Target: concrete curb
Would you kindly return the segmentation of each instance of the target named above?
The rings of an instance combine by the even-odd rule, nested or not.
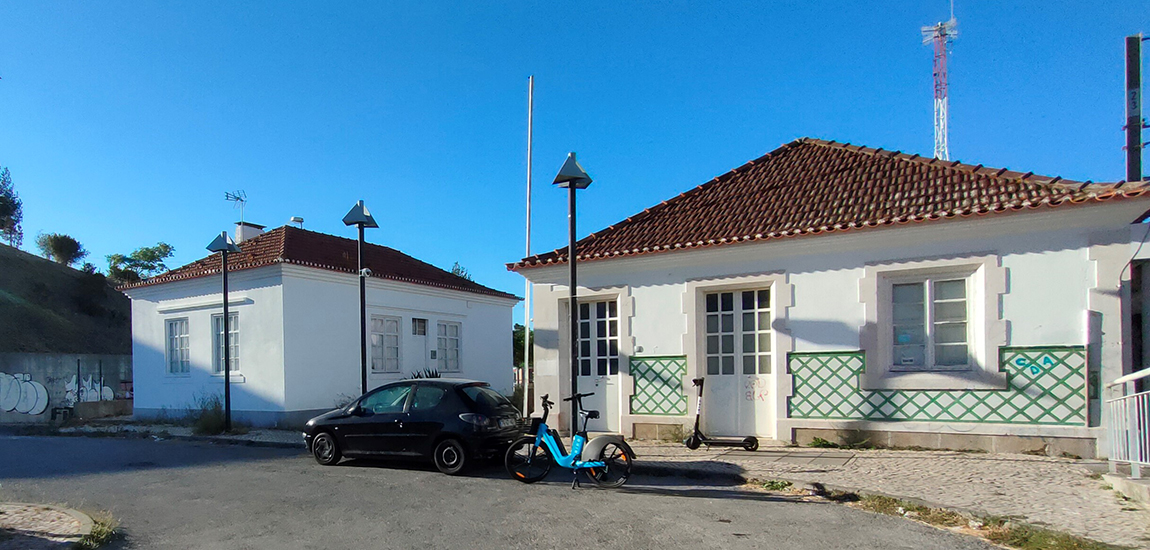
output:
[[[157,434],[149,434],[147,435],[155,435],[161,439],[196,442],[204,442],[217,443],[238,446],[290,449],[300,450],[301,451],[306,450],[304,443],[302,439],[297,443],[270,441],[263,441],[240,439],[229,438],[217,436],[179,436],[175,435],[161,436]]]
[[[94,528],[94,521],[86,514],[75,509],[52,505],[44,504],[17,502],[0,502],[0,504],[6,505],[35,507],[49,509],[72,517],[80,523],[79,531],[77,534],[68,536],[70,543],[74,543],[91,533]]]

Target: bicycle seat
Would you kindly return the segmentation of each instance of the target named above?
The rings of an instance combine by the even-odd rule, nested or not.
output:
[[[584,411],[583,414],[585,414],[588,419],[597,419],[601,416],[600,415],[599,411],[595,410],[591,410],[587,411]]]

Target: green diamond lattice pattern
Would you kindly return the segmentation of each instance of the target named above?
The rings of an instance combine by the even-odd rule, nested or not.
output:
[[[1007,373],[1008,387],[1004,390],[861,390],[860,377],[865,368],[864,352],[794,353],[789,355],[788,370],[793,377],[793,395],[788,400],[788,416],[792,418],[895,421],[955,422],[1085,426],[1087,400],[1085,347],[1000,347],[1000,370]]]
[[[685,415],[687,411],[687,397],[683,388],[683,382],[686,372],[686,356],[669,356],[667,357],[631,357],[630,362],[630,372],[634,381],[634,390],[630,402],[632,414],[665,415]]]

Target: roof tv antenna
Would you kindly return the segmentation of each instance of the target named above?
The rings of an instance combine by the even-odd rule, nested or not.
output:
[[[948,21],[922,27],[921,31],[924,45],[933,45],[934,55],[933,71],[934,83],[934,156],[941,160],[949,160],[948,127],[948,77],[947,58],[950,45],[958,35],[957,22],[954,16],[953,0],[949,3],[951,15]]]
[[[238,207],[241,211],[241,216],[240,223],[244,224],[244,210],[247,200],[246,192],[242,190],[238,190],[235,192],[225,192],[225,200],[233,202],[235,207]]]

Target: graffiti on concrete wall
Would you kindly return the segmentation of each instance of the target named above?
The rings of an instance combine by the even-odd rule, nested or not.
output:
[[[81,379],[73,375],[70,381],[65,383],[65,395],[64,399],[67,406],[73,406],[78,402],[91,402],[115,399],[113,389],[102,384],[102,380],[98,380],[91,376],[87,376]]]
[[[0,372],[0,412],[13,412],[31,415],[38,415],[43,413],[49,405],[49,398],[47,389],[41,383],[31,380],[31,375],[24,373],[12,375]]]

